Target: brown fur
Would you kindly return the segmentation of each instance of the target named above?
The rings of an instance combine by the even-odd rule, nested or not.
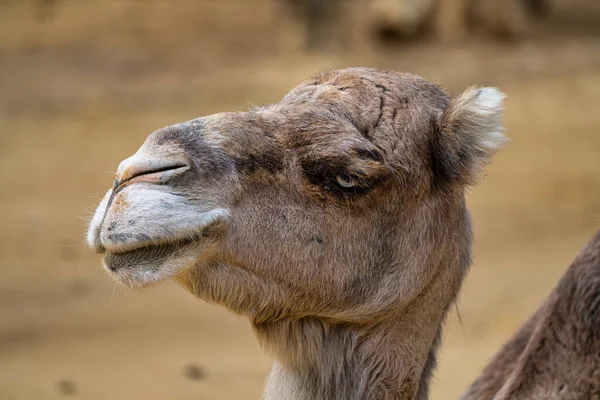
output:
[[[217,114],[158,130],[148,138],[140,152],[120,167],[117,177],[120,192],[107,193],[107,200],[90,232],[90,242],[99,252],[106,251],[105,262],[109,271],[129,286],[140,286],[169,275],[197,297],[223,306],[250,319],[264,348],[274,355],[276,363],[267,386],[267,399],[425,399],[445,314],[457,294],[470,262],[470,222],[464,199],[465,185],[473,184],[503,140],[500,124],[502,95],[494,89],[472,89],[452,100],[440,87],[413,75],[359,68],[326,72],[294,88],[280,103],[241,113]],[[201,235],[179,234],[179,224],[186,224],[179,216],[209,206],[229,210],[212,225],[202,226]],[[129,198],[125,207],[115,214],[110,198]],[[163,169],[153,167],[152,154],[162,157]],[[163,161],[176,156],[176,169]],[[138,217],[137,225],[124,224],[133,215]],[[174,176],[165,179],[162,170],[173,171]],[[144,201],[135,196],[144,189]],[[355,185],[347,189],[340,181]]]
[[[600,233],[599,231],[573,262],[549,297],[534,315],[495,357],[465,394],[463,400],[576,399],[600,399]]]

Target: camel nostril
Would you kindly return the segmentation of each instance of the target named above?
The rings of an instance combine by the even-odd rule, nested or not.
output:
[[[175,163],[152,168],[141,168],[137,169],[133,166],[124,176],[121,180],[116,182],[117,189],[119,188],[123,188],[125,184],[129,184],[142,182],[155,183],[159,183],[164,182],[169,179],[184,172],[190,168],[188,164],[180,163]]]
[[[186,168],[188,167],[188,164],[177,163],[175,164],[167,165],[159,167],[146,170],[142,170],[138,172],[129,178],[131,179],[144,175],[145,175],[164,172]]]

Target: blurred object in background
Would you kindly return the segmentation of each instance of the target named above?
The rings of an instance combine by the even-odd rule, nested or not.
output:
[[[342,40],[341,35],[340,23],[343,18],[340,14],[345,11],[344,0],[279,0],[282,11],[284,29],[283,33],[284,39],[290,41],[288,45],[290,49],[310,50],[326,50],[340,45]]]
[[[530,31],[536,18],[547,14],[550,10],[550,0],[471,0],[471,9],[467,15],[467,19],[471,18],[471,22],[474,27],[489,33],[498,38],[513,40],[523,39]]]
[[[346,0],[279,0],[282,12],[282,37],[284,51],[329,51],[355,49],[366,40],[391,39],[395,38],[410,39],[423,35],[431,37],[445,43],[458,42],[468,37],[483,32],[490,38],[509,40],[519,40],[525,37],[536,19],[549,13],[551,7],[550,0]]]
[[[414,37],[423,28],[436,5],[435,0],[369,0],[369,13],[370,23],[374,31],[383,36],[392,36],[397,35],[406,38]],[[442,2],[449,0],[441,0]]]
[[[414,37],[423,31],[433,35],[438,40],[444,42],[456,42],[481,30],[498,38],[519,39],[526,35],[531,23],[531,18],[547,14],[550,9],[550,0],[370,0],[370,15],[372,27],[385,36],[396,35],[406,38]]]
[[[37,21],[42,22],[52,19],[55,14],[59,1],[60,0],[37,0],[35,7],[35,17]]]
[[[329,52],[338,53],[342,51],[356,51],[365,47],[370,39],[368,33],[366,23],[368,23],[368,0],[276,0],[279,4],[279,20],[281,53],[316,52],[324,53]]]

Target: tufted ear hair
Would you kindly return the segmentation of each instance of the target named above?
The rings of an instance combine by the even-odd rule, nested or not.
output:
[[[503,133],[504,129],[502,125],[503,105],[504,94],[494,88],[469,88],[459,96],[451,100],[437,123],[432,143],[432,162],[436,180],[440,183],[456,183],[464,185],[471,185],[476,183],[484,166],[490,162],[492,157],[507,139]]]

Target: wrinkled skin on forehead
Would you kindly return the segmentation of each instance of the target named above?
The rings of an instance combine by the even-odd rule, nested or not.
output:
[[[216,114],[164,128],[152,133],[137,154],[122,163],[117,174],[117,183],[100,206],[90,228],[89,242],[98,252],[105,252],[105,265],[111,276],[134,288],[171,278],[199,297],[250,317],[255,323],[286,317],[318,316],[336,321],[373,321],[395,313],[416,298],[436,278],[444,277],[443,283],[436,283],[436,301],[449,303],[454,296],[469,262],[469,224],[464,202],[464,185],[472,180],[469,162],[477,148],[460,148],[451,160],[439,148],[453,144],[453,138],[437,138],[445,128],[443,118],[450,99],[439,87],[413,75],[356,68],[325,73],[294,88],[280,103],[244,112]],[[450,121],[448,130],[462,124]]]

